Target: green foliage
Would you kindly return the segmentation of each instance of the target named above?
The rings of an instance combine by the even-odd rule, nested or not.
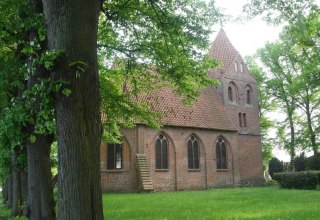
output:
[[[307,158],[305,156],[303,152],[302,154],[299,154],[301,155],[295,157],[292,162],[293,162],[294,167],[295,171],[305,171],[306,169],[306,162]]]
[[[269,173],[272,179],[274,178],[274,174],[276,173],[283,172],[284,169],[283,162],[282,162],[278,159],[276,157],[272,158],[269,162]]]
[[[318,143],[319,119],[319,90],[320,70],[319,66],[320,54],[320,34],[319,36],[320,24],[319,5],[316,4],[314,0],[300,1],[296,0],[290,1],[281,0],[277,1],[265,1],[251,0],[243,9],[249,18],[261,15],[270,23],[275,24],[284,24],[284,28],[280,36],[280,40],[274,43],[269,43],[262,49],[258,52],[260,59],[271,76],[268,82],[269,91],[276,99],[286,116],[285,120],[278,123],[278,133],[277,137],[278,141],[276,144],[288,151],[292,159],[295,155],[296,150],[312,149],[316,155],[320,144]]]
[[[265,20],[269,23],[277,24],[287,22],[293,23],[297,20],[299,15],[307,12],[311,10],[316,10],[317,6],[314,0],[306,0],[302,1],[298,0],[293,0],[289,1],[283,0],[251,0],[251,2],[247,4],[243,7],[243,11],[246,13],[249,18],[259,16],[257,15],[262,15]]]
[[[19,0],[12,4],[12,1],[5,0],[0,2],[0,9],[2,12],[0,16],[0,124],[1,128],[0,133],[0,149],[3,153],[0,156],[0,179],[4,181],[10,170],[10,160],[12,149],[22,148],[27,141],[34,142],[36,134],[55,134],[55,127],[53,103],[53,92],[59,92],[64,88],[65,82],[56,81],[46,76],[38,76],[38,71],[42,68],[47,70],[51,70],[57,57],[63,52],[59,51],[45,51],[42,46],[45,42],[45,25],[42,13],[35,13],[32,3],[26,0]],[[18,167],[25,168],[27,163],[25,150],[21,150],[15,162]],[[30,38],[32,32],[35,36]]]
[[[280,183],[281,187],[286,188],[293,189],[291,188],[298,189],[316,189],[316,187],[318,183],[318,177],[320,173],[320,172],[291,172],[289,173],[275,173],[274,175],[274,179],[278,181]]]
[[[260,59],[269,73],[270,78],[267,83],[268,93],[273,95],[285,114],[286,120],[278,122],[278,145],[289,151],[292,159],[295,155],[295,151],[299,148],[303,150],[309,148],[316,152],[319,146],[317,135],[315,131],[319,129],[319,107],[320,87],[316,80],[319,70],[318,66],[319,54],[314,52],[312,48],[308,49],[305,48],[300,50],[295,49],[301,42],[299,35],[293,35],[293,30],[296,30],[298,24],[293,24],[285,28],[280,36],[280,40],[274,43],[267,43],[264,48],[258,51]],[[303,24],[307,25],[306,20]],[[318,30],[320,29],[319,25]]]
[[[316,155],[311,156],[307,158],[306,163],[306,169],[309,170],[320,170],[320,154],[316,154]]]
[[[105,131],[104,138],[116,141],[117,137],[121,136],[120,127],[132,127],[136,123],[146,124],[153,127],[159,127],[159,115],[152,113],[150,107],[144,103],[141,97],[157,89],[167,87],[174,88],[177,95],[181,95],[186,103],[190,104],[199,95],[199,89],[215,83],[209,78],[207,72],[217,66],[217,62],[207,55],[209,44],[209,36],[211,32],[211,27],[221,18],[221,14],[215,9],[213,1],[207,2],[199,0],[191,1],[182,0],[176,1],[130,1],[123,0],[119,1],[104,2],[99,24],[99,30],[98,49],[100,69],[100,88],[102,96],[102,110],[104,114],[104,125]]]

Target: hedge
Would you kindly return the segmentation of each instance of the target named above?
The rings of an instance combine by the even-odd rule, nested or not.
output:
[[[274,179],[274,173],[282,172],[284,171],[283,162],[282,162],[278,159],[274,157],[275,158],[272,158],[269,162],[269,173],[272,179]]]
[[[308,171],[306,172],[299,172],[275,173],[274,175],[274,179],[279,182],[279,183],[282,188],[309,189],[316,189],[317,184],[320,184],[320,171]]]

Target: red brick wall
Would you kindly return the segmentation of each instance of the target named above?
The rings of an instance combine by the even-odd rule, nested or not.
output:
[[[122,165],[122,169],[110,170],[107,169],[107,144],[103,143],[100,148],[100,154],[101,176],[101,183],[103,191],[136,191],[137,187],[136,159],[127,140],[123,138]]]
[[[239,153],[240,161],[240,172],[241,184],[260,184],[264,182],[263,176],[262,155],[262,151],[260,141],[260,136],[239,135],[239,143],[240,155]]]
[[[259,144],[259,136],[240,135],[236,132],[225,132],[202,129],[171,127],[166,127],[160,130],[156,130],[145,126],[139,126],[139,128],[124,130],[127,141],[124,146],[124,160],[127,161],[123,170],[114,172],[103,169],[103,165],[106,160],[106,147],[102,144],[101,149],[102,181],[102,186],[104,191],[139,191],[139,178],[137,173],[136,160],[136,153],[145,153],[147,158],[155,191],[167,191],[197,189],[202,189],[214,187],[235,186],[240,185],[241,181],[244,183],[261,180],[262,174],[261,148]],[[159,133],[163,133],[169,141],[169,170],[159,171],[155,169],[155,141]],[[188,170],[187,141],[192,134],[196,137],[200,146],[200,170]],[[216,169],[216,142],[219,137],[223,137],[227,144],[227,151],[228,169],[221,171]],[[131,157],[128,156],[131,151]]]
[[[149,161],[151,173],[154,185],[156,191],[180,190],[193,189],[204,189],[208,187],[212,187],[230,185],[238,185],[240,179],[238,166],[234,168],[235,163],[238,163],[237,150],[237,133],[220,132],[202,129],[183,128],[171,127],[166,127],[160,131],[149,128],[145,128],[145,152]],[[169,154],[170,166],[168,171],[156,171],[155,166],[155,139],[160,132],[164,133],[170,141],[169,146],[170,149]],[[195,136],[199,142],[200,146],[200,170],[188,170],[187,141],[191,134]],[[227,148],[228,154],[228,169],[224,171],[217,171],[216,167],[215,152],[215,144],[219,136],[224,137],[228,144]]]

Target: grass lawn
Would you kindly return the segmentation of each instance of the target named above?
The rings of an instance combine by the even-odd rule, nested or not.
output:
[[[204,219],[217,220],[221,219],[234,220],[246,219],[283,220],[302,220],[306,219],[311,220],[316,220],[320,219],[320,190],[294,190],[280,189],[276,187],[249,187],[247,188],[240,188],[218,189],[199,191],[172,192],[152,193],[111,193],[103,194],[104,215],[106,220],[125,220],[129,219],[140,220],[200,220]],[[6,208],[1,204],[0,207],[0,215],[8,216],[10,210]],[[16,219],[26,219],[24,218],[13,218]]]
[[[248,219],[261,219],[284,220],[294,219],[301,220],[306,219],[315,220],[320,219],[320,190],[293,190],[281,189],[274,187],[265,187],[253,188],[248,188],[215,189],[200,191],[170,192],[157,193],[127,194],[104,194],[103,199],[105,219],[116,220],[135,219],[170,220],[174,219],[181,220],[195,220],[208,219],[212,220],[227,219],[233,220]]]

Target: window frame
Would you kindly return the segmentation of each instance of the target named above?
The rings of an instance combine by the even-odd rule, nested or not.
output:
[[[216,169],[219,171],[228,170],[228,160],[227,145],[224,139],[225,138],[219,137],[216,143]]]
[[[165,135],[162,133],[160,133],[157,137],[155,143],[155,169],[158,170],[168,170],[169,168],[169,142]],[[159,147],[158,145],[158,141],[160,142],[160,146]],[[163,143],[166,143],[166,145],[163,145]],[[164,150],[165,148],[165,152],[164,154]],[[158,148],[160,147],[160,150]],[[160,152],[160,155],[159,153]],[[159,162],[161,163],[158,163]]]
[[[229,85],[228,90],[228,98],[229,102],[234,102],[233,97],[233,89],[231,85]]]
[[[191,170],[200,170],[200,148],[198,139],[193,135],[192,135],[188,138],[187,145],[188,165],[188,169]],[[190,143],[191,145],[188,144]],[[190,152],[191,149],[191,154]]]
[[[230,81],[228,85],[227,93],[228,97],[227,98],[229,103],[232,104],[239,105],[240,103],[239,94],[239,90],[237,85],[234,81]]]
[[[108,143],[107,146],[107,164],[106,169],[109,170],[119,170],[123,169],[123,144],[112,143]],[[117,154],[120,153],[120,160],[118,160],[119,158]],[[112,160],[110,160],[110,156],[112,152]],[[120,163],[120,167],[117,167],[118,163]],[[110,150],[113,149],[112,151]]]
[[[247,120],[246,113],[243,113],[243,127],[246,128],[247,128]]]

